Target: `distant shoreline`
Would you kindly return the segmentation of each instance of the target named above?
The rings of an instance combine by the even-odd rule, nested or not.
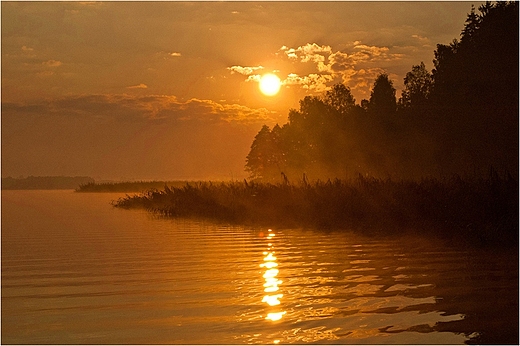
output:
[[[86,176],[31,176],[23,178],[17,178],[7,177],[1,179],[1,189],[4,190],[66,190],[70,189],[72,190],[83,184],[87,184],[94,181],[93,178]]]
[[[86,176],[28,176],[30,177],[14,178],[10,177],[2,178],[1,190],[73,190],[76,192],[122,192],[135,193],[147,191],[151,189],[162,189],[166,186],[183,186],[187,183],[194,183],[194,181],[182,180],[175,180],[167,181],[159,180],[123,181],[95,181],[93,178]]]
[[[184,180],[177,180],[173,181],[149,181],[105,182],[91,182],[81,185],[74,190],[78,192],[84,193],[89,192],[133,192],[137,193],[140,192],[144,192],[153,189],[163,189],[167,186],[176,187],[180,187],[191,182]]]

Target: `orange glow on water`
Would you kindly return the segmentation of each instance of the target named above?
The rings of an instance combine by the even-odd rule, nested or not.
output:
[[[272,294],[280,290],[279,286],[284,282],[277,278],[279,271],[276,267],[278,267],[277,258],[274,254],[276,252],[272,250],[274,244],[270,242],[268,245],[270,251],[264,251],[262,255],[266,256],[263,258],[264,262],[260,264],[260,268],[267,268],[263,274],[265,281],[263,285],[264,290],[267,294],[263,297],[262,302],[267,304],[272,307],[281,305],[280,299],[284,296],[280,293]],[[268,312],[265,319],[273,321],[279,321],[287,311],[277,310]],[[275,237],[275,233],[269,228],[267,240]]]
[[[267,319],[274,321],[277,321],[281,319],[286,312],[284,311],[280,312],[270,313],[269,312],[266,318]]]
[[[267,269],[263,276],[265,279],[270,278],[276,277],[278,275],[279,271],[278,269]]]
[[[280,301],[279,299],[283,297],[283,294],[278,294],[274,295],[266,295],[262,300],[262,302],[264,302],[271,306],[273,306],[280,305]]]

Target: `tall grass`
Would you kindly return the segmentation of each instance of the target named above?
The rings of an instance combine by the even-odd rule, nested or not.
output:
[[[453,177],[442,179],[424,179],[416,181],[368,178],[361,176],[350,180],[318,181],[310,184],[305,181],[295,184],[284,183],[276,184],[246,182],[216,183],[208,182],[188,183],[181,187],[166,187],[162,190],[153,189],[137,195],[125,197],[113,202],[114,206],[124,208],[143,208],[166,216],[201,217],[237,223],[290,227],[312,227],[356,230],[367,233],[391,234],[405,232],[429,232],[443,237],[456,238],[484,244],[505,244],[518,245],[518,181],[510,177],[500,177],[495,174],[485,179]]]

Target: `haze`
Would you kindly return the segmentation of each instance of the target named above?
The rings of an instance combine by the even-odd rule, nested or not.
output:
[[[86,175],[99,179],[129,180],[148,179],[228,179],[245,177],[244,163],[254,137],[264,123],[270,126],[286,123],[289,108],[297,108],[299,100],[307,95],[319,95],[340,81],[350,87],[357,103],[370,97],[370,89],[377,75],[386,71],[400,94],[404,77],[413,65],[423,61],[428,69],[432,68],[433,52],[437,43],[447,44],[459,36],[472,3],[464,2],[201,2],[2,2],[2,176],[55,175]],[[266,96],[259,91],[258,82],[265,73],[275,73],[281,80],[281,89],[276,95]]]

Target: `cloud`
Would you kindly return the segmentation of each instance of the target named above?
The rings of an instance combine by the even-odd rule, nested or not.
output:
[[[329,59],[329,65],[330,71],[338,73],[338,72],[342,71],[353,70],[355,64],[349,54],[342,52],[338,51],[330,55],[328,61]]]
[[[42,64],[49,67],[58,67],[62,65],[62,63],[61,61],[53,60],[49,60],[42,63]]]
[[[284,52],[289,58],[293,59],[297,59],[299,58],[301,62],[310,62],[308,61],[317,62],[323,62],[325,59],[324,55],[329,55],[332,51],[332,47],[324,45],[321,46],[315,43],[307,43],[306,45],[295,48],[290,48],[286,46],[283,46],[279,49]]]
[[[149,87],[145,84],[141,83],[139,85],[129,86],[128,85],[127,89],[145,89]]]
[[[325,45],[319,45],[315,43],[307,43],[306,45],[295,48],[290,48],[286,46],[283,46],[279,49],[290,59],[294,59],[298,60],[303,63],[310,62],[317,64],[318,71],[322,72],[324,71],[328,71],[328,66],[324,63],[326,59],[332,52],[331,46]]]
[[[217,122],[249,124],[271,122],[274,117],[274,113],[264,108],[257,109],[235,104],[224,104],[209,100],[203,100],[194,98],[186,101],[179,101],[175,96],[159,95],[136,96],[125,94],[94,94],[92,95],[72,95],[49,101],[45,100],[29,103],[2,103],[2,113],[7,114],[34,114],[51,115],[67,117],[84,117],[114,119],[125,121],[190,121],[213,123]]]
[[[160,51],[154,54],[157,54],[154,56],[161,58],[159,59],[167,60],[169,59],[182,57],[182,53],[180,52],[164,51]]]
[[[9,175],[89,175],[112,179],[169,179],[224,179],[244,175],[244,162],[254,136],[264,123],[273,123],[274,113],[264,108],[251,108],[236,104],[227,104],[201,99],[178,100],[175,96],[161,95],[140,96],[123,94],[96,94],[67,96],[52,100],[42,100],[20,103],[2,103],[2,171]]]
[[[300,85],[304,89],[315,92],[323,92],[328,90],[327,82],[328,83],[334,80],[334,76],[327,74],[311,74],[304,76],[300,76],[294,73],[290,73],[286,79],[282,81],[282,85],[290,86],[295,85]]]
[[[249,75],[247,79],[246,78],[246,82],[260,82],[262,76],[258,74],[253,74],[255,75]]]
[[[230,66],[232,67],[228,67],[227,70],[231,71],[232,75],[233,73],[237,73],[245,75],[250,75],[256,72],[256,71],[264,69],[264,67],[262,66],[245,67],[241,66]]]
[[[402,58],[403,54],[394,53],[390,53],[388,47],[369,46],[358,41],[354,41],[350,52],[333,51],[331,46],[321,45],[314,43],[308,43],[297,48],[290,48],[284,45],[279,49],[290,59],[297,59],[303,63],[310,62],[315,63],[316,69],[320,72],[337,72],[342,70],[341,66],[353,66],[359,63],[364,62],[394,61]]]
[[[49,70],[45,71],[37,72],[37,76],[41,78],[45,78],[53,76],[55,74],[54,71],[47,71]]]
[[[417,40],[421,43],[423,47],[432,47],[431,42],[429,38],[420,35],[414,34],[410,36]]]
[[[162,95],[136,96],[120,95],[80,95],[63,97],[52,101],[46,100],[22,103],[2,103],[2,171],[8,175],[88,175],[112,179],[146,179],[220,179],[245,176],[244,162],[255,134],[271,115],[267,109],[254,109],[235,104],[223,104],[209,100],[195,99],[181,101],[172,96]]]
[[[256,74],[254,73],[258,71],[264,69],[264,67],[262,66],[251,66],[253,67],[245,66],[247,67],[239,66],[235,65],[235,66],[228,67],[227,70],[231,71],[231,74],[238,73],[247,76],[246,81],[247,82],[259,82],[262,76],[260,74]]]
[[[303,75],[293,72],[288,75],[283,84],[289,86],[297,85],[309,91],[318,92],[328,90],[332,84],[341,81],[348,86],[366,96],[369,88],[378,74],[385,71],[380,68],[375,68],[374,64],[393,62],[403,59],[404,54],[391,52],[389,47],[364,44],[360,41],[354,41],[343,50],[334,51],[331,46],[314,43],[310,43],[294,48],[283,45],[279,51],[288,59],[302,64],[302,66],[295,65],[295,70],[303,69],[303,64],[312,64],[314,71]]]
[[[356,63],[370,61],[370,62],[391,61],[400,60],[403,56],[403,54],[393,53],[389,53],[389,47],[384,47],[370,46],[362,44],[358,44],[354,46],[355,52],[349,56]]]
[[[368,68],[366,69],[352,70],[348,76],[344,75],[344,83],[348,84],[353,92],[356,91],[360,91],[366,93],[368,89],[372,86],[378,75],[385,72],[382,68]]]
[[[271,120],[274,113],[264,108],[256,109],[250,108],[246,106],[235,104],[223,104],[209,100],[200,100],[194,98],[182,104],[181,109],[185,111],[185,115],[181,120],[204,120],[209,119],[214,120],[218,119],[228,122],[252,123],[259,122],[263,122]]]

